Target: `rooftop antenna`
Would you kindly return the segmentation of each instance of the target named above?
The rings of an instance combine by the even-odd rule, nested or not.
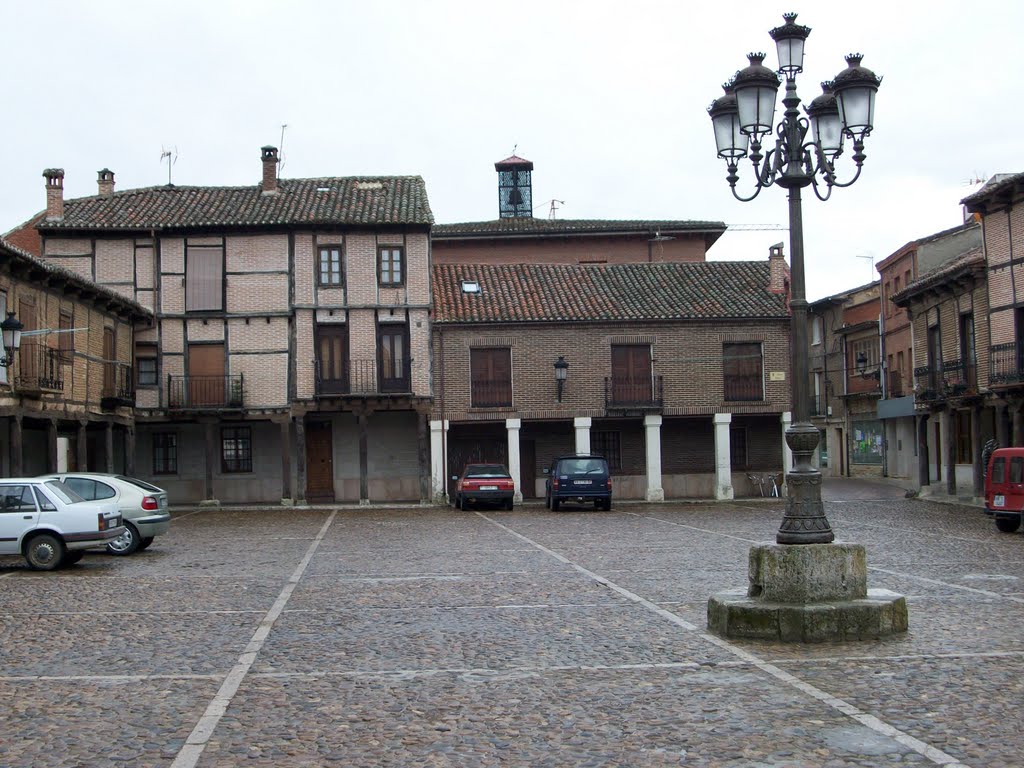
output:
[[[560,205],[564,205],[565,201],[561,200],[553,199],[550,202],[550,207],[548,216],[549,220],[555,220],[559,204]]]
[[[165,149],[162,145],[160,160],[162,162],[166,159],[168,163],[168,186],[173,186],[172,179],[172,167],[176,162],[178,155],[178,150],[176,146],[171,150]]]
[[[873,282],[875,278],[874,261],[875,255],[864,254],[866,255],[856,255],[857,258],[868,259],[869,261],[870,278]]]
[[[284,146],[284,141],[285,131],[288,126],[287,124],[281,124],[281,133],[279,145],[278,176],[280,176],[285,163]]]
[[[963,179],[962,186],[972,186],[978,184],[984,184],[988,179],[988,174],[984,173],[979,174],[976,170],[972,177],[964,180]]]

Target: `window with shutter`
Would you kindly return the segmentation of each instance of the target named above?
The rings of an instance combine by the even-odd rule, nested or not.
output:
[[[511,348],[473,348],[471,352],[470,366],[471,380],[471,407],[510,407],[512,403],[512,385]]]

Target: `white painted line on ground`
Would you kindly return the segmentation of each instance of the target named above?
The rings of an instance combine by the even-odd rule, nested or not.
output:
[[[816,699],[874,731],[890,738],[937,764],[957,768],[968,768],[953,757],[861,710],[843,700],[833,696],[810,684],[805,682],[778,666],[764,661],[755,655],[723,639],[704,631],[681,617],[577,564],[556,552],[477,511],[477,515],[514,536],[533,545],[550,556],[687,631],[696,633],[700,638],[747,662],[763,672]]]
[[[255,660],[257,654],[265,642],[275,622],[279,617],[316,551],[331,525],[337,513],[333,511],[323,525],[271,608],[266,614],[233,668],[228,674],[217,693],[194,728],[170,768],[194,768],[201,756],[209,740]]]
[[[143,674],[139,675],[76,675],[0,676],[0,682],[42,682],[46,681],[83,682],[144,682],[150,680],[179,681],[202,680],[222,680],[225,676],[221,674]]]
[[[878,567],[869,566],[869,570],[887,574],[893,576],[915,580],[934,585],[981,595],[988,597],[1024,604],[1024,598],[1015,597],[1011,594],[1007,594],[946,582],[939,580]]]

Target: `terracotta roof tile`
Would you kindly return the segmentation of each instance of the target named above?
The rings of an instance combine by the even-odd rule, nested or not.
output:
[[[432,270],[435,323],[500,322],[629,321],[752,318],[783,319],[790,317],[784,296],[769,292],[769,264],[765,261],[590,265],[529,264],[491,265],[437,264]],[[470,279],[480,284],[480,293],[464,293],[461,282]]]
[[[243,187],[162,186],[121,191],[109,195],[65,200],[63,219],[59,221],[41,220],[38,225],[41,230],[140,230],[178,228],[202,229],[235,226],[255,227],[279,225],[431,225],[433,220],[423,180],[417,176],[280,179],[277,193],[263,194],[259,185]]]

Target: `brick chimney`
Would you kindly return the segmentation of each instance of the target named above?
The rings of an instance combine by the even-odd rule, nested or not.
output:
[[[64,175],[64,170],[59,168],[44,169],[43,175],[46,179],[46,220],[62,220],[64,215],[63,185]]]
[[[790,270],[784,256],[784,246],[782,242],[771,246],[769,250],[769,292],[789,295],[790,289]]]
[[[98,171],[98,194],[102,197],[108,197],[112,195],[114,191],[114,174],[108,167]]]
[[[265,146],[261,148],[263,168],[262,183],[262,193],[276,193],[278,189],[277,168],[278,170],[278,148],[271,146]]]

